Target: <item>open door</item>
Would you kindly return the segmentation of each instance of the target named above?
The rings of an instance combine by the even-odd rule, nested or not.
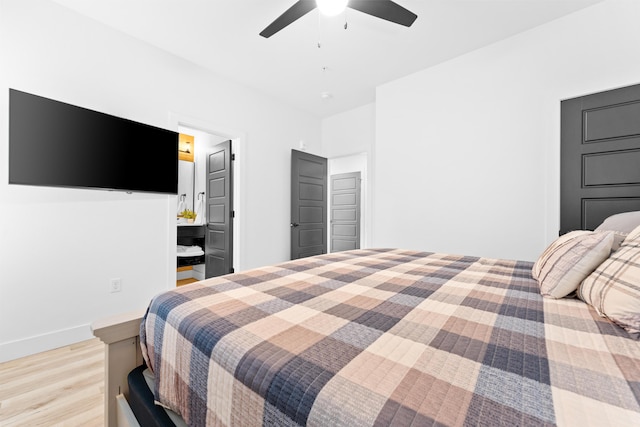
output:
[[[233,272],[233,201],[232,162],[233,158],[230,140],[217,144],[207,156],[207,219],[205,239],[205,278],[219,276]]]
[[[292,149],[291,165],[291,259],[295,259],[327,253],[327,159],[322,157]]]

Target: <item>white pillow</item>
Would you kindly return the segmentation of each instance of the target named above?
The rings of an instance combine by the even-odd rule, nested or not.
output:
[[[549,245],[534,264],[532,274],[539,284],[541,294],[546,297],[557,298],[562,298],[575,291],[583,280],[590,274],[605,260],[609,257],[614,240],[614,232],[595,232],[583,230],[576,230],[561,236]]]

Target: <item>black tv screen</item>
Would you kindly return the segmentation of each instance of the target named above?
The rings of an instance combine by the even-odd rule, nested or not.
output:
[[[178,170],[178,133],[20,91],[10,88],[9,101],[9,184],[82,188],[177,194]]]

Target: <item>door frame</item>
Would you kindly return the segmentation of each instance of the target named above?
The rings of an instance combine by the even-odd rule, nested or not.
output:
[[[235,218],[233,224],[233,258],[235,271],[241,271],[247,263],[241,247],[246,247],[246,225],[242,214],[246,205],[246,191],[243,192],[245,179],[247,172],[244,167],[245,150],[247,138],[247,132],[218,125],[207,120],[175,112],[169,112],[168,128],[178,131],[178,127],[189,128],[216,136],[232,140],[232,152],[235,158],[233,170],[233,185]],[[166,289],[175,288],[176,276],[175,262],[176,258],[176,245],[169,244],[166,253],[167,264],[166,275]],[[170,220],[167,224],[168,243],[177,241],[177,228],[175,222]],[[177,195],[168,195],[167,200],[168,213],[174,214],[177,202]]]

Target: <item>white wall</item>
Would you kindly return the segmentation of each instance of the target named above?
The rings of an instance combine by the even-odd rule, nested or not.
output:
[[[89,323],[103,316],[145,307],[151,296],[173,285],[175,276],[175,196],[115,193],[90,190],[42,188],[8,185],[8,88],[14,88],[168,129],[172,116],[193,117],[210,129],[238,129],[244,136],[241,227],[242,267],[247,268],[286,260],[289,253],[289,178],[290,151],[303,138],[311,152],[320,152],[320,120],[268,99],[248,89],[221,79],[205,70],[45,0],[0,0],[0,130],[0,289],[0,361],[90,338]],[[122,277],[123,292],[112,294],[107,292],[109,278]]]
[[[322,155],[328,158],[340,157],[365,152],[370,152],[375,141],[376,103],[369,103],[357,108],[326,118],[322,122]]]
[[[494,257],[534,260],[559,231],[559,168],[560,100],[640,82],[640,24],[640,2],[610,0],[440,65],[378,87],[376,101],[376,128],[374,206],[374,245],[400,247]]]
[[[372,197],[373,173],[371,166],[373,161],[373,149],[375,141],[375,103],[369,103],[357,108],[326,118],[322,122],[322,155],[329,158],[330,174],[357,171],[362,171],[362,195],[361,206],[362,210],[361,225],[362,247],[370,247],[373,236],[372,219],[374,214]],[[356,163],[353,170],[346,170],[345,167],[352,164],[353,159]]]

